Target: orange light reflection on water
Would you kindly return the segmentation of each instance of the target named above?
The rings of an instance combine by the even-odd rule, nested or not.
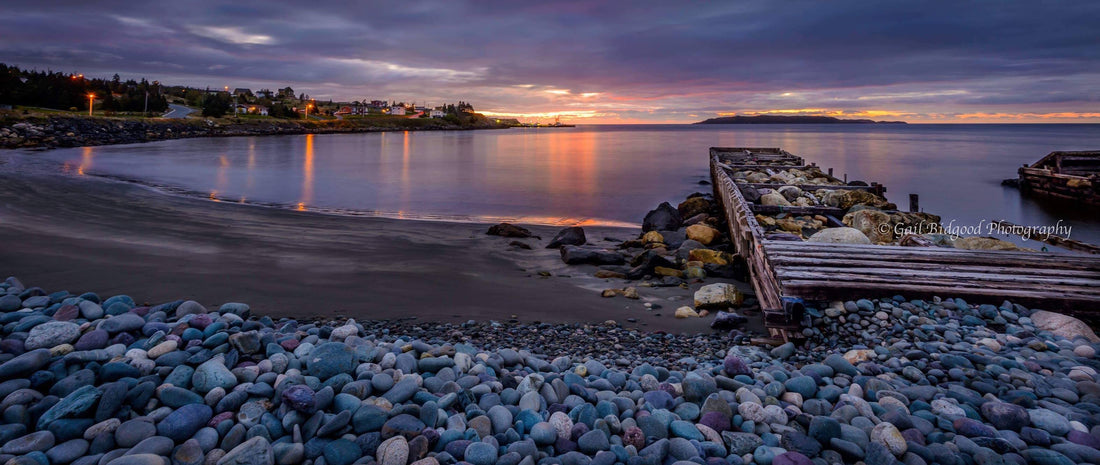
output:
[[[296,209],[300,211],[305,211],[307,205],[313,201],[314,189],[314,134],[306,134],[303,167],[303,182],[301,192],[301,200],[299,201]]]
[[[87,146],[82,148],[81,163],[77,170],[79,175],[85,175],[86,169],[91,167],[93,159],[93,148]]]

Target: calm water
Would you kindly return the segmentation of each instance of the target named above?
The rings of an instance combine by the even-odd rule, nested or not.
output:
[[[958,225],[976,225],[983,220],[1005,219],[1027,225],[1069,224],[1074,238],[1100,242],[1100,214],[1073,207],[1059,207],[1022,198],[1016,190],[1001,187],[1000,180],[1016,176],[1016,168],[1055,150],[1100,149],[1100,125],[793,125],[669,126],[596,126],[550,129],[190,139],[144,144],[56,150],[45,155],[63,163],[64,169],[81,173],[113,175],[184,190],[222,201],[247,201],[310,210],[338,210],[396,217],[565,224],[637,224],[646,211],[661,201],[679,199],[694,191],[710,191],[697,181],[708,179],[707,150],[710,146],[778,146],[825,167],[834,167],[836,176],[884,183],[888,198],[905,209],[909,193],[919,194],[922,208]]]

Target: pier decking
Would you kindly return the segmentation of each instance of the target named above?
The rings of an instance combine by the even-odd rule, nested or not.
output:
[[[764,206],[747,201],[739,186],[755,184],[734,182],[733,173],[746,169],[767,170],[814,167],[801,158],[777,148],[710,148],[710,163],[715,196],[723,205],[730,231],[730,238],[738,254],[745,259],[750,270],[752,284],[764,314],[766,326],[778,332],[799,327],[802,309],[794,298],[800,298],[807,302],[902,295],[908,298],[961,297],[997,304],[1006,299],[1024,305],[1078,313],[1100,310],[1100,258],[1090,255],[1012,251],[966,250],[953,248],[850,244],[771,240],[754,215],[761,213],[815,214],[828,217],[830,225],[838,226],[844,210],[833,207]],[[880,194],[884,189],[881,185],[873,184],[868,186],[843,186],[795,185],[803,190],[828,189],[861,189]]]

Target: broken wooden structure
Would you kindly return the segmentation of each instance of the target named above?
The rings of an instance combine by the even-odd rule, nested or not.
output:
[[[1057,151],[1049,154],[1030,166],[1026,165],[1018,169],[1018,186],[1022,192],[1047,197],[1082,202],[1095,206],[1100,206],[1100,151]]]
[[[732,244],[749,267],[752,285],[764,314],[765,323],[775,336],[787,337],[787,330],[801,328],[805,304],[825,301],[890,297],[901,294],[907,298],[960,297],[997,304],[1006,299],[1025,305],[1069,312],[1085,312],[1100,309],[1100,258],[1090,255],[1012,251],[967,250],[929,245],[924,247],[780,241],[767,238],[755,215],[782,211],[798,214],[803,210],[830,207],[780,207],[759,205],[746,200],[740,188],[751,184],[734,182],[733,173],[743,169],[766,170],[813,167],[802,159],[778,148],[710,148],[710,164],[715,196],[722,204],[726,215]],[[869,186],[848,186],[839,188],[881,191],[882,186],[873,184]],[[802,189],[833,188],[838,186],[795,185]],[[839,226],[835,215],[831,215],[830,225]]]

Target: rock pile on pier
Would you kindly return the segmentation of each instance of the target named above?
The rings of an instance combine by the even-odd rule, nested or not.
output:
[[[10,465],[452,465],[661,465],[774,465],[847,463],[886,464],[1050,464],[1095,463],[1100,459],[1100,390],[1096,335],[1073,319],[1011,304],[974,306],[960,300],[909,301],[901,298],[847,302],[808,314],[819,326],[803,350],[789,344],[769,349],[740,345],[719,335],[677,336],[637,332],[613,326],[479,324],[445,325],[301,321],[254,316],[246,304],[229,303],[212,310],[192,300],[140,306],[130,297],[43,291],[10,278],[0,285],[0,461]],[[685,354],[674,361],[659,362],[668,351]]]

